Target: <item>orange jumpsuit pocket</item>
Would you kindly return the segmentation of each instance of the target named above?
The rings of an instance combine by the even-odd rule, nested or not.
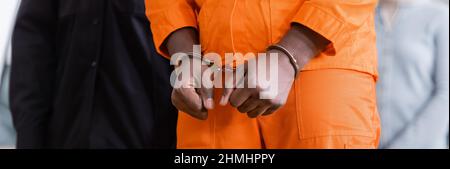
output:
[[[300,140],[323,137],[333,139],[333,136],[358,136],[372,138],[373,142],[376,142],[379,133],[377,133],[379,126],[376,122],[378,118],[376,110],[375,79],[372,75],[352,70],[336,69],[322,69],[324,70],[303,71],[300,75],[300,79],[296,82],[295,90],[297,98],[296,102],[298,107],[297,116],[299,134]],[[347,146],[358,146],[359,143],[353,145],[351,141]]]

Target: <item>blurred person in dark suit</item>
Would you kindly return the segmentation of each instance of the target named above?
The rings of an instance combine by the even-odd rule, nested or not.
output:
[[[171,88],[169,79],[172,69],[166,59],[156,55],[148,22],[144,12],[144,0],[22,0],[13,37],[12,54],[12,67],[10,97],[14,124],[17,131],[17,148],[176,148],[176,128],[177,112],[171,104],[170,97]]]

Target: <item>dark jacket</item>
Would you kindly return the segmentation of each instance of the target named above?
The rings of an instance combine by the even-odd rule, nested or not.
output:
[[[177,111],[171,104],[170,97],[171,87],[169,81],[171,70],[169,61],[157,55],[151,37],[150,27],[145,15],[144,0],[22,0],[13,37],[13,50],[10,95],[14,124],[18,134],[17,148],[175,148]]]

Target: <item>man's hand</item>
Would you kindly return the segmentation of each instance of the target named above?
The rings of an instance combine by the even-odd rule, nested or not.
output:
[[[203,86],[199,88],[195,88],[201,84],[200,78],[195,75],[193,70],[190,70],[191,74],[185,79],[181,79],[175,86],[172,92],[172,103],[177,109],[190,115],[195,118],[202,120],[206,120],[208,116],[208,110],[214,109],[213,92],[213,88],[207,88]],[[190,58],[186,61],[190,62],[190,68],[188,69],[196,69],[192,66],[194,59]],[[202,75],[207,68],[207,66],[202,66],[200,71]],[[178,78],[185,77],[180,74]]]
[[[247,113],[250,118],[255,118],[261,115],[270,115],[283,106],[286,102],[293,83],[294,82],[295,70],[292,66],[288,57],[283,55],[285,54],[277,50],[272,50],[267,52],[268,57],[274,57],[269,54],[271,53],[275,53],[279,55],[278,65],[272,65],[274,66],[278,66],[278,80],[276,81],[271,80],[271,82],[267,85],[258,84],[258,80],[259,79],[250,79],[258,76],[249,76],[247,73],[243,79],[245,83],[252,82],[257,82],[254,88],[249,88],[247,83],[244,88],[238,88],[231,92],[229,101],[232,106],[237,108],[239,112],[243,113]],[[271,99],[261,99],[261,92],[262,92],[273,87],[277,87],[277,94],[275,98]],[[270,74],[270,71],[274,69],[268,61],[266,65],[266,73]],[[267,75],[271,79],[270,75]],[[266,60],[269,61],[269,58]]]
[[[202,99],[199,94],[194,87],[194,85],[189,83],[185,83],[184,85],[183,83],[181,88],[174,88],[172,92],[172,104],[180,111],[185,112],[192,116],[192,117],[203,120],[207,119],[208,115],[208,114],[207,110],[203,107],[202,103]]]
[[[261,115],[270,115],[283,106],[286,102],[295,79],[295,74],[297,73],[288,56],[280,50],[269,50],[267,56],[270,56],[270,53],[278,53],[278,81],[276,81],[277,85],[269,84],[269,88],[274,86],[278,86],[278,93],[274,99],[260,99],[260,93],[266,89],[261,88],[261,84],[256,84],[256,88],[248,88],[248,87],[233,89],[226,89],[221,102],[222,105],[226,104],[228,99],[232,106],[237,108],[240,112],[245,113],[251,118],[255,118]],[[292,26],[291,30],[287,33],[279,43],[293,54],[299,65],[300,69],[304,67],[310,60],[326,48],[326,46],[331,43],[326,38],[306,27],[302,25],[297,24]],[[255,80],[248,76],[243,79],[247,82]],[[270,64],[268,64],[266,73],[271,71]]]
[[[202,66],[200,75],[193,74],[193,69],[197,69],[193,66],[194,58],[189,58],[188,61],[190,64],[191,73],[187,79],[182,79],[177,86],[181,86],[178,88],[174,88],[172,92],[172,102],[175,107],[179,110],[188,114],[195,118],[202,120],[206,120],[208,116],[208,110],[214,109],[213,92],[213,88],[206,88],[202,85],[200,88],[196,88],[196,84],[203,84],[199,80],[200,78],[196,76],[201,76],[208,66],[202,65]],[[183,53],[191,52],[193,48],[193,45],[198,44],[198,36],[195,29],[189,28],[183,28],[176,31],[169,36],[166,42],[167,51],[169,55],[172,55],[179,52]],[[180,64],[186,64],[185,62]]]

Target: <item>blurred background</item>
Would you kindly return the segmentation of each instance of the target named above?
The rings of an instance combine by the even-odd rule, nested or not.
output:
[[[377,84],[377,98],[382,130],[380,148],[384,149],[429,148],[448,148],[449,113],[449,6],[441,2],[428,0],[380,0],[376,13],[376,22],[379,78]]]
[[[11,64],[11,58],[10,41],[14,23],[15,21],[15,16],[19,6],[20,0],[1,0],[0,3],[0,77],[0,140],[0,148],[14,148],[15,144],[15,133],[14,129],[12,125],[11,116],[9,109],[8,95],[9,85],[9,67]]]
[[[449,12],[448,8],[449,0],[381,0],[376,12],[376,23],[378,38],[379,68],[380,76],[377,88],[379,110],[382,123],[382,132],[380,148],[390,149],[407,148],[448,148],[449,140],[449,89],[449,48]],[[8,95],[9,85],[9,73],[11,62],[10,41],[16,14],[21,0],[0,0],[0,120],[0,149],[15,148],[15,132],[11,120],[11,113],[9,109]]]

